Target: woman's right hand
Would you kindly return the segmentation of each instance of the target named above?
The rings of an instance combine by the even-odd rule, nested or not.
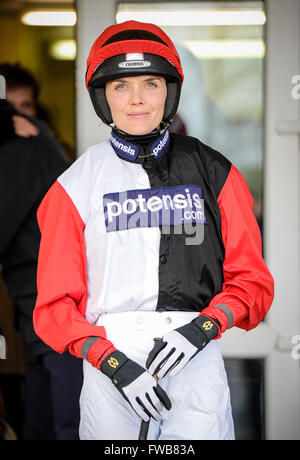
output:
[[[24,117],[20,115],[13,115],[12,118],[13,125],[15,133],[18,136],[28,138],[26,137],[37,136],[39,133],[38,128],[32,123]]]
[[[171,408],[171,402],[166,393],[149,372],[133,360],[129,359],[126,355],[119,351],[115,350],[103,360],[100,366],[100,370],[109,377],[118,390],[122,395],[130,404],[137,414],[146,422],[152,417],[159,422],[163,418],[160,414],[164,407],[169,411]]]

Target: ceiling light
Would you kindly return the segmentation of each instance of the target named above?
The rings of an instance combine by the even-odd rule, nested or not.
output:
[[[72,10],[65,11],[59,10],[56,11],[29,11],[25,13],[21,16],[21,20],[23,24],[27,25],[36,26],[74,26],[76,23],[76,12]]]
[[[239,59],[262,59],[265,54],[265,44],[263,40],[249,39],[247,40],[186,40],[182,41],[183,45],[187,47],[198,59],[222,59],[226,58]]]
[[[76,57],[76,41],[73,39],[69,39],[67,40],[57,40],[50,44],[49,48],[49,52],[52,58],[60,60],[74,60]]]
[[[139,11],[134,9],[126,11],[119,11],[116,16],[117,23],[133,19],[138,21],[154,23],[161,26],[186,26],[199,25],[204,26],[237,25],[263,25],[266,21],[266,14],[261,10],[214,10],[172,10],[155,10],[157,11],[149,10]]]

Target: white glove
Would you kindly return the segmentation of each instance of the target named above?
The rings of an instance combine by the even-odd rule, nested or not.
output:
[[[154,347],[150,352],[146,363],[146,367],[151,374],[156,374],[160,379],[164,377],[169,373],[170,377],[178,374],[189,361],[194,356],[206,346],[210,340],[217,336],[219,332],[219,327],[217,321],[201,314],[191,322],[168,333],[155,343]]]
[[[162,419],[160,414],[164,406],[168,411],[171,407],[171,403],[166,393],[153,377],[141,366],[121,352],[116,350],[104,359],[100,366],[100,370],[111,379],[113,383],[122,395],[130,404],[135,411],[146,423],[151,417],[158,421]]]

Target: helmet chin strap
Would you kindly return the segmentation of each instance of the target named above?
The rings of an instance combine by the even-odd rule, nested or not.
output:
[[[117,128],[114,122],[112,122],[109,126],[115,130],[124,137],[124,138],[129,140],[138,142],[139,140],[145,142],[149,139],[149,141],[153,139],[153,138],[162,134],[168,129],[173,120],[173,119],[168,122],[166,122],[162,121],[159,128],[154,129],[154,130],[149,133],[141,135],[136,135],[127,133],[121,129]]]

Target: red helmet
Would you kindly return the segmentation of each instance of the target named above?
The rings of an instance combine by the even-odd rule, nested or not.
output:
[[[134,76],[147,74],[165,76],[167,84],[167,96],[163,119],[165,123],[171,122],[177,110],[182,84],[184,78],[179,56],[174,45],[168,36],[156,25],[134,21],[126,21],[126,22],[110,26],[97,38],[92,47],[87,60],[86,83],[95,111],[105,124],[109,124],[113,122],[105,94],[105,82],[124,76]]]

